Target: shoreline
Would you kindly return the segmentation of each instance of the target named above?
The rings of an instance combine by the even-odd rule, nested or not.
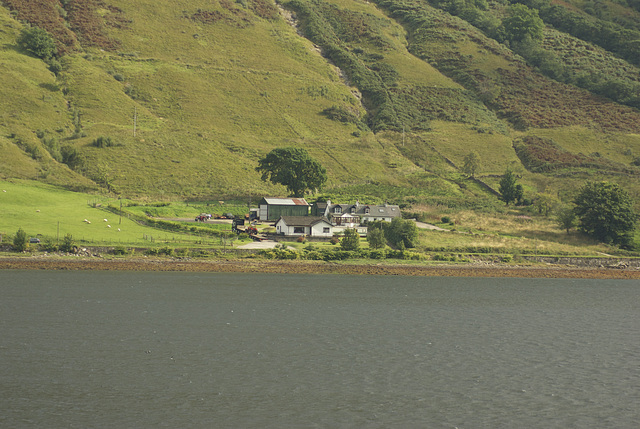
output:
[[[85,258],[72,259],[31,257],[0,257],[0,270],[80,270],[117,271],[191,272],[307,274],[373,275],[396,276],[410,276],[483,277],[548,278],[603,279],[640,279],[640,269],[592,268],[554,265],[536,266],[524,266],[500,264],[484,265],[472,264],[413,265],[393,264],[343,264],[322,262],[257,260],[242,259],[197,261],[197,260],[149,258],[141,259],[119,259]]]

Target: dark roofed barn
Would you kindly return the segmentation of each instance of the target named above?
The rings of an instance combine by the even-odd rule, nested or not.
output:
[[[304,198],[263,198],[259,204],[259,219],[262,221],[276,221],[282,216],[309,216],[309,205]]]

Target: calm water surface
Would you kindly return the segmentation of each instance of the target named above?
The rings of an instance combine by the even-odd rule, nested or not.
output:
[[[38,427],[111,428],[640,428],[640,283],[635,281],[437,278],[297,275],[91,272],[0,271],[0,428]]]

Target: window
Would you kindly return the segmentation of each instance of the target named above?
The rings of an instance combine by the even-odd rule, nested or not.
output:
[[[369,214],[370,213],[370,209],[371,208],[367,207],[365,209],[365,214]]]
[[[350,210],[351,214],[354,214],[356,212],[356,208],[354,207],[353,206]]]
[[[294,227],[294,234],[304,234],[304,227]]]
[[[324,227],[323,229],[323,233],[326,234],[330,233],[330,228],[328,227]]]
[[[336,206],[334,209],[334,213],[338,213],[338,214],[342,213],[342,210],[340,206]]]

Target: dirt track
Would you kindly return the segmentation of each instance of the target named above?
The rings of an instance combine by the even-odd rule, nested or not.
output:
[[[220,260],[212,261],[169,259],[154,259],[140,258],[127,260],[123,259],[83,258],[74,259],[59,258],[0,258],[0,270],[6,269],[83,270],[157,271],[218,272],[321,274],[380,275],[435,276],[481,277],[559,278],[600,279],[640,279],[640,270],[634,269],[571,268],[554,266],[526,267],[499,265],[480,266],[471,264],[455,266],[451,265],[350,265],[322,262],[235,260]]]

